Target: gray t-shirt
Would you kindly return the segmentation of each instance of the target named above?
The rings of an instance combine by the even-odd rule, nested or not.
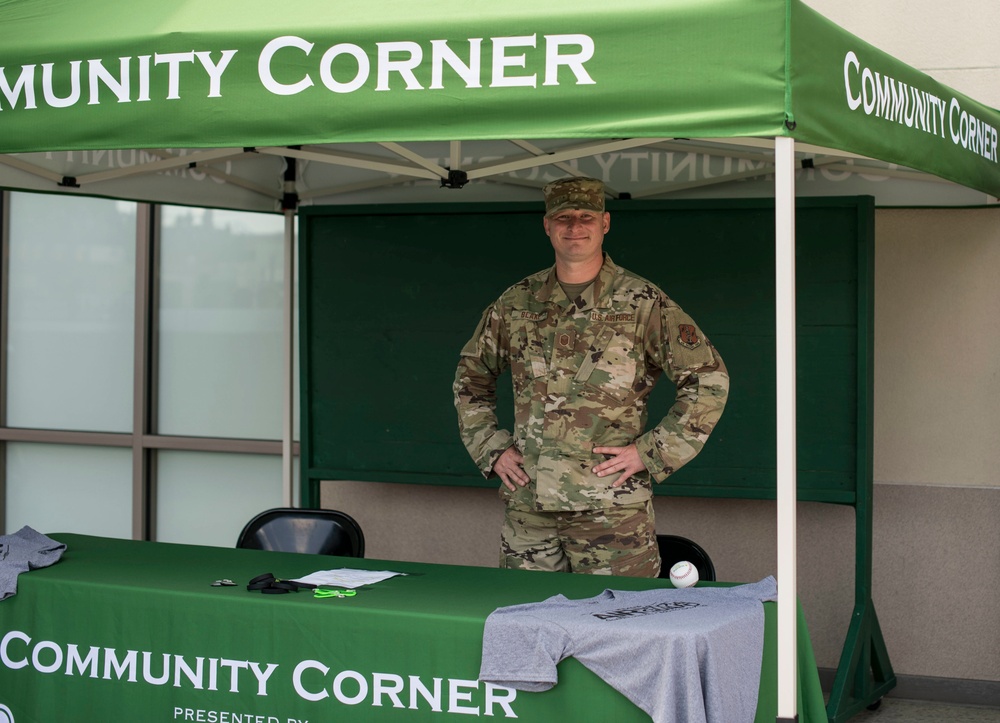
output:
[[[650,715],[656,723],[737,723],[754,720],[758,697],[764,633],[764,613],[761,602],[776,600],[777,585],[772,576],[758,582],[731,587],[668,588],[636,592],[608,590],[593,598],[573,601],[560,594],[542,602],[498,608],[486,620],[480,680],[525,691],[545,691],[557,683],[557,663],[572,656]]]
[[[17,590],[17,578],[22,572],[48,566],[58,561],[67,547],[25,525],[17,532],[10,535],[0,536],[0,601],[15,594]]]

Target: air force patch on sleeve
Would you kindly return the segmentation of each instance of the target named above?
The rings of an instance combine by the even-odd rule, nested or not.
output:
[[[701,346],[702,340],[699,336],[697,327],[692,324],[679,324],[678,329],[678,341],[680,345],[688,349],[695,349]]]

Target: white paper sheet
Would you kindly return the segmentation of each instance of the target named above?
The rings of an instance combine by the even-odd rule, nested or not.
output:
[[[392,577],[406,574],[392,571],[374,571],[343,568],[324,571],[318,571],[292,581],[321,586],[327,586],[352,589],[364,585],[377,583]]]

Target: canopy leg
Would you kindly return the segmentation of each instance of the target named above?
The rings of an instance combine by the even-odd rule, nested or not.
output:
[[[796,420],[795,203],[795,146],[792,138],[775,138],[775,267],[776,313],[777,491],[777,571],[778,589],[777,612],[778,672],[778,721],[797,721],[797,559],[796,511],[797,497]]]

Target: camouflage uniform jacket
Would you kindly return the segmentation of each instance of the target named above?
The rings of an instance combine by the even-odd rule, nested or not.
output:
[[[607,255],[597,279],[577,299],[569,300],[556,280],[555,267],[532,275],[511,287],[485,311],[475,333],[462,350],[453,390],[462,440],[484,476],[489,477],[497,457],[513,443],[521,451],[530,483],[513,494],[502,484],[499,491],[510,508],[525,510],[581,510],[641,502],[651,498],[650,476],[659,483],[698,454],[721,415],[730,385],[722,359],[691,319],[655,285],[615,265]],[[634,441],[648,471],[631,477],[620,488],[611,488],[617,473],[600,478],[590,470],[606,457],[592,453],[594,446],[626,446]],[[662,421],[645,434],[648,396],[662,371],[676,384],[676,401]],[[495,413],[497,377],[510,367],[514,394],[515,434],[499,429]]]

